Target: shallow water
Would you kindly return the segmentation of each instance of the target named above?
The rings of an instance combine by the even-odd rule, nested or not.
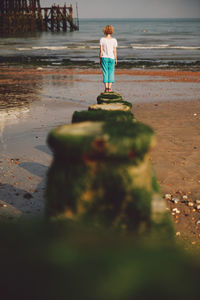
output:
[[[123,66],[140,67],[172,68],[177,67],[187,67],[194,68],[200,67],[200,19],[112,19],[112,25],[115,27],[115,36],[118,40],[119,45],[118,50],[118,60]],[[13,63],[36,63],[51,65],[68,65],[79,64],[88,65],[88,62],[98,63],[99,40],[102,35],[102,30],[105,25],[111,21],[107,19],[80,19],[80,32],[56,33],[41,33],[23,36],[13,37],[2,37],[0,40],[0,63],[6,62]]]

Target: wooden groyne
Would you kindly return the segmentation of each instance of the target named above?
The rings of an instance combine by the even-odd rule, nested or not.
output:
[[[63,32],[79,30],[78,9],[76,4],[76,19],[74,16],[74,11],[72,5],[60,7],[61,6],[55,4],[50,7],[41,7],[40,0],[1,0],[0,5],[0,34],[11,34],[27,32],[46,31],[56,32],[63,31]]]
[[[85,222],[93,227],[101,226],[122,231],[143,233],[158,227],[164,227],[168,233],[173,232],[169,216],[166,212],[166,205],[164,199],[160,195],[160,191],[150,159],[149,152],[155,143],[154,131],[148,126],[135,120],[134,116],[131,111],[132,103],[123,100],[120,94],[113,92],[109,93],[103,93],[97,97],[97,104],[89,107],[88,111],[74,112],[72,119],[72,124],[65,124],[53,129],[48,136],[48,143],[54,155],[53,161],[48,171],[46,193],[46,216],[54,220],[63,219],[75,222]]]

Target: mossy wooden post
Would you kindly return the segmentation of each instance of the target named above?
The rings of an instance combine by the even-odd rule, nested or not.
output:
[[[130,111],[111,111],[107,110],[97,109],[98,110],[80,111],[75,111],[72,117],[72,123],[75,123],[87,121],[112,121],[122,121],[133,120],[134,116],[133,115]]]
[[[121,101],[123,100],[122,96],[118,93],[114,92],[104,92],[100,94],[97,98],[97,102],[98,104],[105,103],[116,102]]]
[[[97,98],[97,103],[100,104],[110,104],[119,103],[129,106],[131,108],[132,108],[132,104],[130,102],[124,101],[122,96],[118,93],[114,92],[103,92],[105,93],[101,93]]]
[[[48,137],[48,143],[54,154],[54,159],[48,173],[46,196],[46,212],[49,218],[62,218],[71,219],[77,221],[85,221],[92,222],[93,226],[100,225],[121,229],[134,230],[143,230],[150,227],[151,221],[151,203],[154,192],[152,180],[152,172],[151,163],[149,159],[148,153],[154,142],[154,135],[151,128],[139,122],[128,121],[124,122],[108,121],[110,122],[85,122],[69,125],[65,125],[57,128],[51,131]]]

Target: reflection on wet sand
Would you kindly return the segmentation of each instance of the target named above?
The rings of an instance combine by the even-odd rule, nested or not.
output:
[[[20,107],[10,108],[11,109],[7,108],[5,109],[0,111],[0,141],[3,147],[3,149],[6,149],[6,145],[4,142],[4,130],[8,122],[11,125],[18,123],[29,111],[29,107],[28,106],[26,107],[18,106]]]
[[[11,72],[2,70],[0,77],[0,140],[4,150],[6,146],[4,142],[4,130],[7,124],[12,125],[17,123],[25,117],[30,108],[30,104],[34,101],[38,101],[38,92],[41,87],[40,87],[42,79],[39,84],[29,79],[28,81],[26,77],[20,76],[18,72]]]
[[[5,130],[8,126],[18,124],[27,118],[27,116],[31,116],[30,110],[34,107],[35,111],[37,111],[36,106],[40,111],[40,106],[48,106],[56,100],[62,100],[66,101],[71,99],[70,90],[72,94],[74,90],[75,81],[82,81],[78,78],[74,78],[73,71],[66,73],[58,69],[51,70],[47,68],[45,69],[41,68],[31,69],[15,67],[6,68],[1,66],[0,71],[0,140],[2,149],[6,149],[5,138]],[[48,104],[45,102],[48,101]]]
[[[74,84],[74,79],[73,70],[71,73],[67,74],[60,73],[59,70],[55,72],[49,71],[48,69],[44,70],[43,68],[32,69],[14,68],[7,69],[2,67],[0,70],[0,109],[4,109],[25,106],[30,103],[37,100],[42,100],[45,94],[50,96],[52,92],[55,87],[71,88]],[[59,96],[59,89],[56,93]],[[55,89],[53,93],[55,96]]]
[[[17,107],[25,106],[29,104],[33,101],[38,99],[38,93],[41,88],[42,79],[41,75],[39,79],[38,77],[36,82],[35,78],[28,78],[25,74],[21,74],[15,70],[11,71],[3,69],[2,71],[1,69],[0,80],[0,109],[14,108]]]

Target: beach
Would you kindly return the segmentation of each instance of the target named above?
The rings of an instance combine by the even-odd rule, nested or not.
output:
[[[1,116],[0,122],[1,154],[0,162],[1,182],[0,214],[11,220],[16,217],[25,218],[32,216],[43,216],[45,204],[45,189],[46,175],[52,159],[52,154],[46,143],[47,135],[51,129],[62,124],[71,122],[72,113],[76,110],[86,110],[90,104],[96,104],[96,98],[103,89],[100,69],[43,67],[0,66],[0,94]],[[200,163],[199,155],[200,143],[200,72],[169,70],[116,69],[116,82],[113,89],[123,95],[124,99],[133,104],[133,112],[137,120],[141,121],[149,125],[155,130],[157,143],[151,154],[151,160],[161,187],[162,195],[169,194],[180,200],[177,204],[168,200],[167,204],[173,219],[177,234],[177,239],[184,242],[186,249],[188,244],[196,248],[200,248],[200,210],[196,209],[196,200],[200,200],[200,175],[199,171]],[[178,209],[181,213],[174,213],[174,208]],[[183,201],[184,195],[188,197],[187,201]],[[188,202],[192,202],[194,206],[188,206]]]
[[[200,101],[183,101],[179,102],[167,102],[135,105],[135,114],[136,118],[148,124],[154,128],[156,135],[157,143],[156,147],[152,150],[151,157],[163,195],[168,194],[172,195],[172,198],[179,199],[177,204],[169,200],[166,202],[171,213],[175,226],[178,238],[187,245],[189,240],[192,245],[200,246],[199,240],[200,236],[200,211],[196,209],[196,202],[200,197],[200,174],[199,170],[200,164],[199,154],[200,144]],[[183,196],[187,196],[187,201],[185,201]],[[193,206],[188,206],[191,202]],[[177,213],[176,207],[180,213]]]

